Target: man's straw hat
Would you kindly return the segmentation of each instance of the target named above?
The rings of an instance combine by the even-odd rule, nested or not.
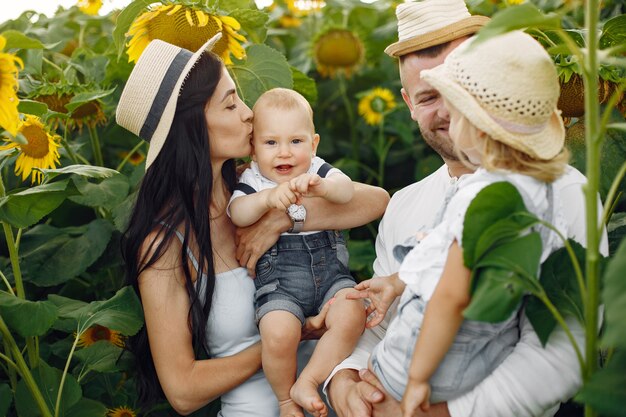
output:
[[[185,49],[160,40],[153,40],[145,49],[132,71],[121,95],[116,112],[116,122],[120,125],[141,138],[150,144],[146,160],[146,170],[154,162],[163,146],[168,134],[175,114],[178,96],[185,80],[192,68],[205,51],[210,51],[214,45],[221,37],[221,32],[209,39],[197,52],[193,53]]]
[[[422,1],[408,1],[397,6],[396,11],[398,23],[398,34],[399,40],[386,48],[384,52],[393,57],[398,57],[406,54],[438,45],[475,33],[489,21],[488,17],[470,15],[464,0],[424,0]]]
[[[538,159],[548,160],[559,154],[563,147],[565,133],[563,123],[556,105],[559,97],[559,84],[556,69],[550,56],[540,44],[527,33],[516,31],[492,38],[472,48],[475,37],[465,41],[449,54],[442,65],[430,70],[423,70],[420,77],[432,86],[476,127],[494,139]]]

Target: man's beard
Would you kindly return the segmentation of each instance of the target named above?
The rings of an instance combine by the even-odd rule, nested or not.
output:
[[[454,150],[454,146],[448,135],[444,136],[438,129],[445,127],[448,128],[449,122],[437,118],[432,124],[432,130],[427,130],[420,127],[420,131],[425,142],[437,153],[445,160],[452,161],[459,161],[459,158]]]

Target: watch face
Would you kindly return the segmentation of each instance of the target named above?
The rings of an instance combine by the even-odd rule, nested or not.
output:
[[[295,221],[304,221],[306,217],[306,209],[304,206],[300,205],[293,204],[289,206],[288,211],[289,216]]]

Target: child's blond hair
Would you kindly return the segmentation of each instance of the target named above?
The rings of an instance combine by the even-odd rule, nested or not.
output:
[[[488,171],[505,170],[530,176],[544,182],[552,182],[563,174],[569,161],[569,151],[565,148],[554,157],[548,160],[537,159],[508,145],[493,139],[487,134],[479,130],[463,115],[459,111],[459,130],[470,139],[472,144],[481,157],[480,165]],[[454,148],[459,160],[472,169],[476,168],[464,153],[455,146]]]
[[[267,107],[282,110],[288,110],[301,109],[306,113],[310,122],[310,127],[312,132],[315,131],[313,119],[313,111],[308,101],[299,93],[293,90],[284,88],[273,88],[263,93],[257,100],[252,109],[254,114],[262,107]]]

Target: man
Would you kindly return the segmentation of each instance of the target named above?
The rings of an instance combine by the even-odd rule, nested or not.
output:
[[[445,163],[440,169],[421,181],[405,188],[394,194],[380,225],[376,245],[377,258],[374,265],[375,276],[387,276],[397,272],[400,265],[393,256],[393,247],[404,242],[418,231],[432,226],[447,190],[454,186],[459,176],[471,173],[456,157],[448,133],[449,116],[437,91],[420,79],[420,71],[440,65],[449,53],[488,21],[487,17],[470,15],[463,0],[426,0],[419,2],[402,3],[397,9],[399,41],[389,46],[385,52],[399,58],[403,98],[410,110],[412,119],[417,122],[425,141],[441,156]],[[558,408],[559,403],[571,397],[581,385],[580,369],[575,353],[562,329],[556,329],[543,349],[528,320],[521,313],[520,322],[520,340],[512,353],[494,372],[471,391],[452,401],[431,406],[427,416],[552,416]],[[327,382],[326,390],[331,404],[340,417],[383,416],[400,416],[399,404],[387,394],[371,372],[364,370],[373,347],[383,338],[388,324],[396,313],[393,305],[383,322],[379,326],[366,330],[353,354],[335,369]],[[584,244],[585,238],[584,198],[582,188],[586,178],[571,167],[565,175],[554,183],[563,201],[569,236]],[[574,319],[567,321],[580,347],[584,345],[584,332]],[[538,380],[539,371],[549,377]]]

